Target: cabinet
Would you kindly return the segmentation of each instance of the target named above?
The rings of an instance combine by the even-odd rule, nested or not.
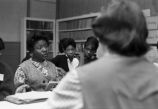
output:
[[[87,38],[87,37],[92,36],[94,36],[93,33],[91,26],[91,25],[93,21],[99,14],[100,13],[93,13],[89,14],[78,16],[67,18],[60,19],[56,20],[56,45],[60,45],[58,44],[61,39],[66,38],[73,38],[76,42],[76,48],[77,52],[83,51],[83,45]],[[58,48],[58,46],[56,46],[57,53],[59,51]]]
[[[28,52],[27,47],[28,49],[27,45],[27,41],[35,34],[41,34],[48,38],[50,43],[49,49],[48,58],[52,58],[55,54],[55,47],[56,49],[55,44],[55,20],[45,19],[35,18],[25,17],[22,22],[22,33],[21,37],[22,35],[21,40],[21,60],[25,57],[27,52]]]

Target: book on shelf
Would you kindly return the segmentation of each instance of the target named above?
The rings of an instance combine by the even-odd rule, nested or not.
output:
[[[46,30],[53,29],[53,23],[52,22],[42,21],[35,21],[27,20],[26,25],[27,28],[30,29],[41,29]]]
[[[91,25],[94,18],[85,18],[81,19],[77,20],[78,19],[67,21],[59,22],[59,30],[67,30],[78,29],[87,28],[91,28]]]
[[[147,41],[149,44],[152,43],[157,43],[158,41],[158,30],[150,30],[149,33],[147,40]]]
[[[65,32],[60,32],[59,35],[59,39],[68,38],[73,38],[75,40],[85,40],[90,36],[94,36],[93,31],[91,30],[87,30],[83,31],[79,31]]]

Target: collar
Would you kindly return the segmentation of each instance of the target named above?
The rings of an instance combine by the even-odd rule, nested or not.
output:
[[[48,63],[46,60],[43,62],[41,62],[33,61],[31,57],[30,60],[33,64],[34,62],[34,65],[38,66],[41,65],[45,67],[49,64]]]

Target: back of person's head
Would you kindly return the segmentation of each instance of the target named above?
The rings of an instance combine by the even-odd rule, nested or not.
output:
[[[95,34],[98,38],[100,42],[104,45],[106,45],[108,49],[112,52],[125,56],[141,56],[145,54],[148,50],[149,46],[146,42],[147,36],[148,36],[148,32],[145,18],[141,10],[137,4],[131,1],[126,0],[123,0],[119,1],[113,1],[113,3],[112,4],[108,6],[107,10],[102,10],[101,14],[96,19],[93,23],[92,26]]]
[[[35,35],[30,38],[32,39],[27,40],[27,50],[28,48],[29,52],[33,52],[35,44],[39,41],[42,40],[46,41],[46,42],[49,47],[49,42],[48,38],[41,35],[36,35],[35,33]]]
[[[67,47],[71,45],[72,47],[76,48],[76,43],[74,39],[70,38],[65,38],[67,39],[64,39],[62,46],[63,44],[63,50],[66,50]]]
[[[89,45],[93,45],[94,52],[95,51],[96,51],[99,45],[99,43],[97,39],[95,37],[91,36],[89,37],[88,37],[84,45],[84,47],[88,46]]]

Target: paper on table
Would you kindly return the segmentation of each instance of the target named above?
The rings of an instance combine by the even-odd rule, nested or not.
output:
[[[3,81],[4,79],[4,74],[0,74],[0,81]]]
[[[17,93],[14,95],[10,95],[6,97],[6,100],[13,103],[20,104],[31,103],[36,101],[37,103],[37,101],[46,100],[49,96],[51,92],[49,91],[44,92],[34,91],[30,91],[32,92],[21,93]]]

